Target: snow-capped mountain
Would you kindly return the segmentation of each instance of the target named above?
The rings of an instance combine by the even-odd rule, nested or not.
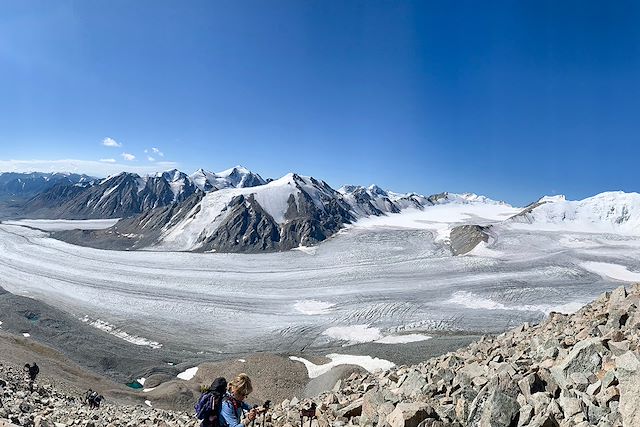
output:
[[[58,185],[69,185],[89,183],[95,178],[84,175],[69,173],[42,173],[38,172],[30,173],[5,172],[0,174],[0,198],[16,197],[21,198],[29,197]]]
[[[564,196],[546,196],[517,215],[511,218],[511,221],[531,224],[550,228],[559,227],[579,231],[586,231],[611,232],[635,234],[640,233],[640,194],[619,191],[615,192],[606,192],[578,201],[567,201]]]
[[[249,252],[284,250],[313,244],[323,241],[348,224],[366,217],[398,213],[407,208],[418,210],[431,206],[450,203],[461,204],[496,204],[500,203],[477,195],[441,193],[428,197],[412,193],[404,194],[386,191],[376,186],[366,187],[348,186],[336,191],[325,182],[314,178],[290,173],[279,179],[255,187],[225,188],[207,193],[199,192],[180,204],[175,204],[143,213],[136,217],[121,221],[106,232],[95,232],[96,238],[92,238],[93,242],[103,242],[102,247],[121,247],[122,243],[117,236],[125,236],[130,249],[146,247],[162,250],[199,251]]]
[[[137,174],[124,172],[101,180],[96,180],[80,187],[71,187],[65,182],[47,189],[34,197],[25,204],[22,212],[25,216],[55,218],[77,219],[129,217],[153,209],[184,201],[197,191],[209,192],[225,188],[249,187],[266,183],[260,176],[239,165],[223,172],[213,173],[200,169],[190,176],[175,169],[148,176],[141,176]]]
[[[172,170],[152,176],[142,177],[138,174],[125,172],[94,182],[90,185],[84,186],[77,186],[59,185],[37,195],[27,202],[24,207],[24,212],[31,216],[77,219],[100,218],[118,218],[132,216],[148,210],[174,203],[182,202],[198,190],[186,174],[176,170]]]
[[[376,185],[372,185],[366,188],[361,186],[348,185],[342,187],[338,190],[358,215],[382,215],[388,213],[399,213],[403,208],[410,207],[421,208],[426,204],[431,204],[422,196],[411,194],[402,194],[386,191]]]
[[[167,218],[165,210],[157,211],[164,219],[164,226],[154,246],[166,250],[231,251],[245,252],[289,249],[296,246],[313,244],[326,239],[347,223],[355,219],[349,206],[336,191],[323,181],[294,174],[290,174],[261,186],[242,188],[231,188],[209,192],[187,212],[180,210],[178,218]],[[147,215],[136,224],[132,223],[127,224],[127,235],[139,230],[147,223],[160,224],[157,219]],[[123,233],[118,224],[113,229]]]
[[[167,250],[243,252],[284,250],[317,243],[326,239],[348,224],[367,217],[399,213],[408,209],[419,211],[431,206],[449,204],[493,204],[502,203],[469,193],[463,194],[443,193],[427,196],[411,193],[398,193],[385,190],[375,185],[367,187],[346,186],[337,191],[321,180],[291,173],[279,179],[267,181],[245,168],[238,166],[215,174],[201,169],[189,176],[175,169],[149,176],[125,172],[100,180],[72,185],[57,185],[28,200],[24,207],[25,216],[44,218],[85,219],[98,218],[125,218],[105,232],[96,231],[90,239],[106,247],[134,249],[150,246]]]
[[[355,212],[360,215],[381,215],[389,213],[398,213],[403,210],[409,208],[422,209],[427,206],[450,203],[458,203],[462,204],[471,203],[504,204],[504,202],[495,201],[484,196],[479,196],[472,193],[454,194],[456,193],[442,193],[426,196],[414,193],[400,193],[384,190],[376,185],[372,185],[366,188],[361,186],[348,185],[342,187],[338,190],[352,207]]]
[[[252,187],[265,184],[267,183],[262,177],[241,166],[236,166],[232,168],[221,172],[215,173],[200,169],[193,173],[190,177],[196,186],[201,190],[207,192],[231,187],[236,188]]]

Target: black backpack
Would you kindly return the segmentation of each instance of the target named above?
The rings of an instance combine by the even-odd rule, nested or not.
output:
[[[204,420],[203,425],[217,427],[220,425],[219,419],[222,401],[226,391],[227,383],[226,378],[219,377],[214,380],[208,391],[202,393],[194,407],[197,419]]]

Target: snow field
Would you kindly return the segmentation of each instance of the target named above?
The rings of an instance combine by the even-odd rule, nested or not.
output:
[[[81,313],[107,333],[117,330],[120,338],[142,345],[185,345],[208,348],[215,352],[281,351],[365,342],[401,345],[411,340],[428,339],[431,329],[495,332],[525,321],[539,321],[548,311],[573,311],[605,290],[617,287],[616,280],[636,280],[640,265],[640,237],[632,235],[540,230],[528,224],[508,223],[495,226],[496,240],[473,250],[467,257],[452,257],[444,243],[446,230],[461,223],[490,223],[503,220],[513,213],[508,205],[467,203],[459,205],[442,205],[358,222],[308,253],[300,251],[254,255],[165,252],[117,252],[78,247],[48,238],[46,233],[16,225],[0,224],[0,258],[1,286],[13,293],[35,297],[72,313]],[[222,203],[224,191],[207,194],[207,203]],[[175,236],[179,245],[192,235]],[[192,221],[215,221],[196,217]]]

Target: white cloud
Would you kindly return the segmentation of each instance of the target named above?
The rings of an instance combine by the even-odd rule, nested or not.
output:
[[[116,163],[116,160],[112,158],[106,158],[104,159],[100,159],[100,162],[111,163]]]
[[[150,156],[147,156],[147,158],[150,162],[154,162],[155,160],[156,159]]]
[[[131,161],[135,160],[135,155],[128,153],[124,152],[120,155],[122,156],[124,160]]]
[[[151,149],[153,153],[161,157],[164,157],[164,153],[159,150],[159,149],[155,147],[151,147],[153,148]]]
[[[179,163],[166,161],[147,164],[144,166],[134,166],[129,163],[125,164],[123,163],[103,162],[95,160],[62,159],[50,160],[28,159],[30,160],[13,160],[0,160],[0,171],[7,172],[65,172],[82,173],[97,177],[101,177],[115,174],[125,171],[137,173],[141,175],[152,174],[179,167]]]
[[[120,147],[123,145],[115,140],[109,137],[107,137],[103,139],[102,143],[104,146],[111,147]]]

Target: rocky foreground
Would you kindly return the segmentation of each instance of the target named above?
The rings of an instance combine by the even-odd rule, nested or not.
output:
[[[526,324],[495,337],[486,337],[460,350],[411,366],[374,374],[354,374],[331,391],[301,402],[294,398],[279,404],[267,415],[266,426],[295,426],[301,424],[301,411],[315,402],[317,409],[310,425],[320,427],[353,425],[401,427],[472,426],[490,427],[615,426],[640,426],[640,289],[640,284],[627,289],[621,287],[602,296],[573,315],[552,314],[540,325]],[[159,410],[152,408],[105,405],[94,412],[82,405],[80,398],[45,385],[37,387],[33,394],[28,391],[19,369],[4,366],[0,369],[1,387],[0,420],[26,426],[139,426],[143,425],[194,426],[198,424],[191,414]]]

